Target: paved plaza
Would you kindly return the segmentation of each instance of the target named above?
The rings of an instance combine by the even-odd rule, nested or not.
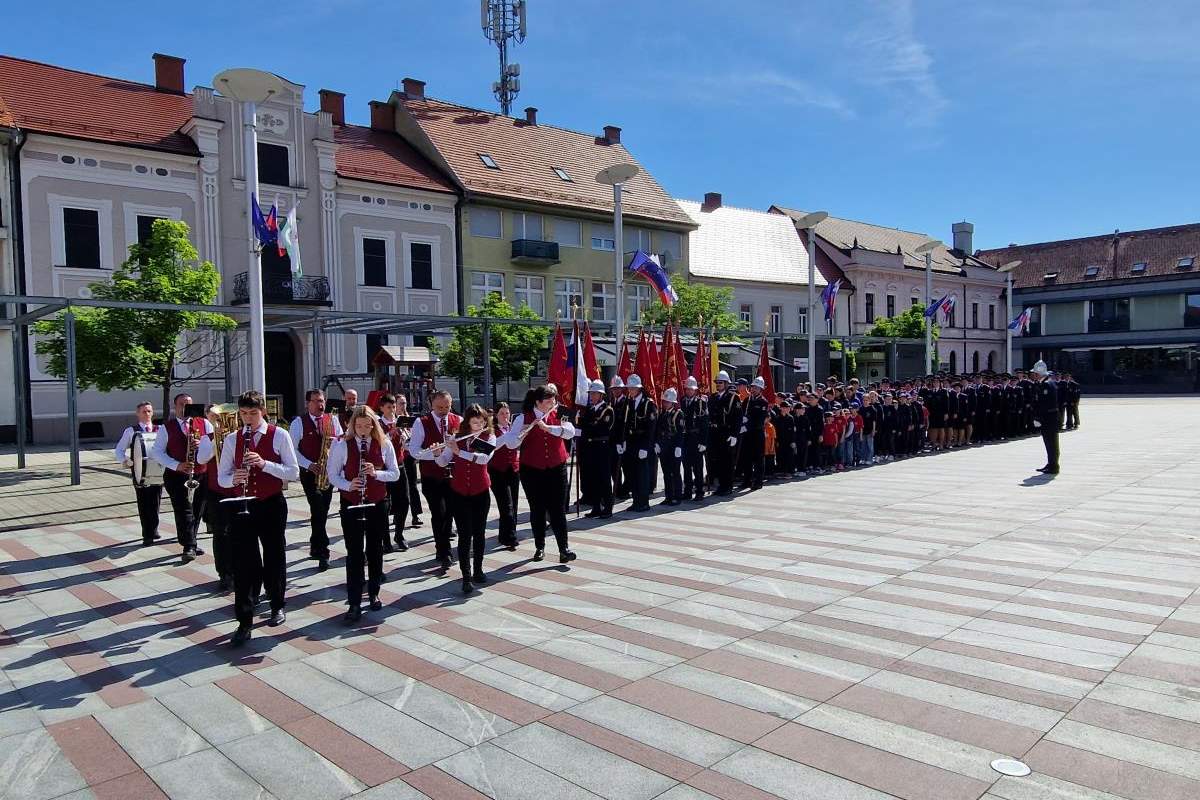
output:
[[[1200,397],[1179,399],[1084,399],[1082,430],[1063,435],[1062,475],[1042,478],[1040,438],[982,447],[798,482],[665,513],[571,522],[576,563],[530,562],[531,545],[488,553],[489,586],[465,600],[456,573],[434,570],[428,526],[408,533],[420,546],[388,556],[383,609],[346,628],[340,534],[332,569],[320,574],[306,556],[306,509],[292,499],[287,624],[273,629],[260,622],[247,648],[230,650],[232,597],[217,593],[211,553],[184,567],[174,545],[140,549],[136,518],[72,522],[0,533],[0,797],[16,800],[107,798],[276,798],[388,800],[494,798],[649,800],[905,798],[909,800],[1196,800],[1200,786]],[[24,485],[2,471],[4,517],[41,514],[40,499],[64,492],[46,466],[39,484]],[[1002,777],[989,764],[999,757],[1020,758],[1034,771],[1027,777]],[[78,510],[87,511],[86,490],[73,490]]]

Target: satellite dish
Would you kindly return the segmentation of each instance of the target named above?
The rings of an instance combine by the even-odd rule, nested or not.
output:
[[[640,170],[637,165],[630,163],[624,163],[611,166],[604,169],[599,172],[596,177],[596,181],[601,184],[610,185],[623,184],[638,174]]]
[[[282,93],[284,87],[279,77],[271,73],[247,68],[235,68],[223,71],[215,76],[213,82],[215,87],[225,96],[242,102],[261,103],[275,95]]]

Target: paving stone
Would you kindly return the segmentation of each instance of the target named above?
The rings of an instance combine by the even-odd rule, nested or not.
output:
[[[158,765],[147,770],[151,778],[174,800],[212,800],[216,798],[234,798],[252,800],[271,800],[274,796],[250,777],[218,750],[208,749],[173,761]],[[282,797],[291,796],[285,793]]]
[[[158,701],[211,744],[218,745],[263,732],[275,726],[272,723],[212,683],[163,696]]]
[[[281,730],[275,729],[222,745],[220,751],[255,780],[278,797],[299,800],[332,800],[352,795],[366,789],[364,785],[338,767]]]
[[[85,787],[87,782],[45,729],[38,729],[0,739],[0,790],[0,797],[16,800],[47,800]]]
[[[558,800],[593,800],[599,796],[490,743],[484,743],[438,762],[439,768],[482,793],[498,800],[542,800],[552,797]]]

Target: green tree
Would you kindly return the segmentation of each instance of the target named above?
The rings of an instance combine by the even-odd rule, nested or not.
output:
[[[866,332],[865,336],[876,337],[918,339],[924,340],[927,321],[923,306],[913,306],[893,318],[879,317],[875,319],[873,327]],[[935,322],[932,327],[931,339],[936,342],[940,332],[939,327]]]
[[[671,282],[679,298],[669,309],[658,300],[642,313],[642,321],[649,325],[660,326],[669,321],[686,328],[707,327],[715,327],[722,330],[744,330],[749,327],[730,308],[734,298],[733,287],[716,287],[700,283],[692,283],[682,280]]]
[[[176,376],[176,367],[189,367],[187,380],[201,379],[223,366],[204,369],[203,365],[212,362],[220,343],[219,336],[184,335],[201,330],[226,331],[236,328],[234,319],[212,312],[143,310],[119,308],[83,307],[74,309],[76,340],[76,375],[79,388],[106,391],[139,389],[150,384],[163,388],[162,408],[167,409],[171,387],[183,383]],[[186,222],[161,219],[155,221],[148,241],[129,247],[129,258],[106,280],[89,284],[94,299],[147,302],[177,305],[210,305],[216,300],[221,277],[211,262],[202,262],[190,240]],[[67,376],[65,321],[61,315],[35,323],[36,353],[48,358],[48,372],[61,379]]]
[[[852,377],[857,376],[857,361],[858,349],[846,348],[841,340],[835,339],[831,339],[828,343],[830,351],[844,352],[844,356],[847,360],[846,364],[847,376]]]
[[[491,364],[494,400],[496,382],[502,380],[526,381],[533,372],[540,352],[547,347],[547,329],[537,326],[506,324],[490,324]],[[455,328],[453,337],[441,356],[440,371],[457,378],[477,382],[482,378],[483,325],[465,325]],[[539,315],[524,303],[517,312],[499,293],[493,292],[487,295],[479,306],[468,306],[467,316],[480,318],[540,320]]]

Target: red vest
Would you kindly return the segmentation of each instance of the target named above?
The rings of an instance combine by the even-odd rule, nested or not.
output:
[[[452,490],[456,493],[463,496],[472,496],[485,493],[489,490],[491,483],[487,464],[480,464],[456,457],[453,461],[453,467],[450,485]]]
[[[397,423],[385,421],[380,415],[379,419],[382,429],[392,443],[395,450],[398,463],[403,460],[406,453],[405,447],[402,444],[402,438],[398,433],[393,437],[393,432],[398,430]]]
[[[303,432],[298,447],[299,452],[307,459],[311,461],[319,458],[323,436],[322,429],[316,425],[309,414],[305,412],[300,416]],[[329,414],[321,414],[322,427],[329,418],[330,432],[333,435],[332,420]]]
[[[188,438],[179,427],[179,419],[175,418],[163,425],[167,432],[166,452],[169,457],[179,462],[185,461],[187,456]],[[208,464],[197,464],[194,474],[199,475],[207,470]]]
[[[550,469],[564,464],[568,459],[564,439],[553,435],[536,426],[526,434],[520,449],[520,458],[525,465],[537,469]],[[553,410],[542,418],[547,426],[559,425],[557,410]],[[530,420],[522,419],[524,425]]]
[[[437,426],[432,414],[426,414],[418,419],[422,426],[424,437],[422,443],[423,449],[427,449],[433,445],[445,441]],[[446,480],[450,478],[451,470],[447,467],[441,467],[431,460],[421,460],[419,464],[422,480]],[[461,423],[461,417],[453,413],[449,413],[445,419],[446,430],[453,435]]]
[[[519,471],[519,465],[520,459],[519,450],[515,450],[507,447],[497,447],[493,453],[492,457],[487,466],[489,470],[499,473],[509,471]],[[506,427],[502,429],[502,433],[507,433],[510,428]]]
[[[347,447],[346,461],[343,470],[343,474],[347,481],[352,481],[359,475],[360,465],[360,450],[357,438],[352,438],[344,441]],[[375,480],[368,480],[365,491],[365,502],[378,503],[386,497],[386,485],[383,481]],[[368,461],[381,471],[384,467],[384,461],[380,444],[372,437],[368,449]],[[341,492],[342,502],[346,505],[353,505],[364,501],[360,500],[360,493],[356,492]]]
[[[247,495],[260,499],[270,498],[283,491],[283,481],[261,469],[250,469],[246,491]],[[269,423],[266,432],[260,437],[258,443],[251,448],[258,454],[265,460],[280,463],[281,458],[274,448],[274,438],[277,427]],[[234,462],[235,470],[243,463],[245,451],[245,440],[240,429],[236,434],[236,441]],[[235,492],[240,493],[240,489],[235,488]]]

